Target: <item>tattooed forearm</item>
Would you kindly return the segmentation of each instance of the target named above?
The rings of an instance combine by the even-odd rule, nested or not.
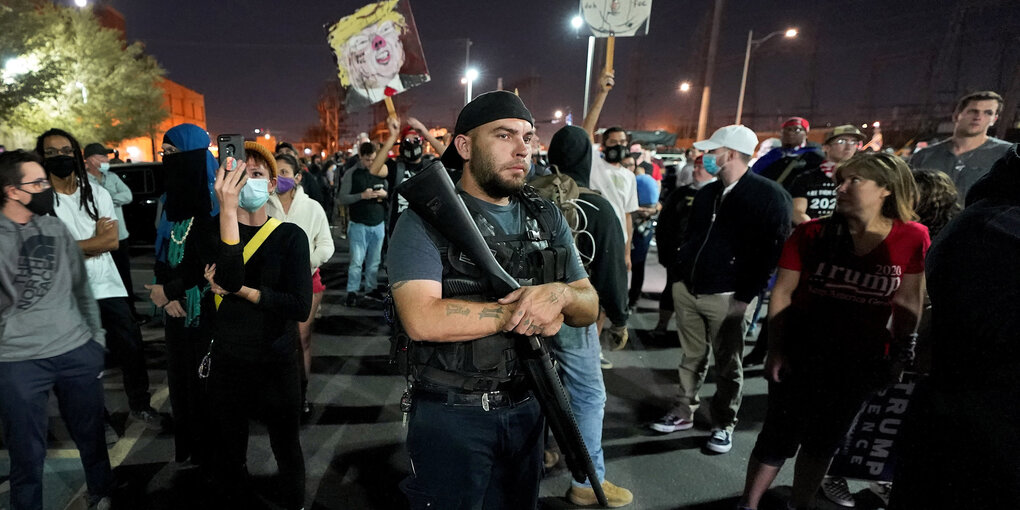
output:
[[[408,283],[407,281],[398,281],[400,282],[393,283],[391,286],[391,290],[396,290]]]
[[[479,319],[490,318],[500,318],[502,315],[504,310],[502,306],[498,307],[492,308],[483,308],[479,315]]]
[[[458,315],[469,316],[469,309],[466,307],[454,304],[446,304],[446,316],[454,315]]]
[[[548,303],[557,303],[560,299],[567,289],[565,285],[558,293],[551,293],[548,298]]]

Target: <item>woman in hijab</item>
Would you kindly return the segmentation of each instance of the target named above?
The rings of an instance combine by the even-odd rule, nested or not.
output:
[[[155,283],[146,287],[154,304],[165,311],[165,334],[168,358],[167,373],[170,399],[175,420],[175,461],[203,465],[207,459],[203,457],[208,448],[202,437],[209,435],[201,417],[206,415],[197,366],[208,345],[208,336],[201,320],[201,299],[208,289],[204,276],[204,261],[212,257],[209,253],[216,248],[214,216],[218,213],[218,204],[212,189],[215,178],[216,160],[208,150],[210,139],[204,129],[192,124],[180,124],[166,132],[162,146],[163,170],[167,186],[156,244]]]

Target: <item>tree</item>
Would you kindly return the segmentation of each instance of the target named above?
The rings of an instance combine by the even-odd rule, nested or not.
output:
[[[101,27],[89,8],[81,9],[59,6],[41,0],[0,0],[0,71],[0,122],[10,130],[38,134],[53,126],[68,130],[81,140],[109,142],[151,134],[167,114],[163,105],[163,91],[157,84],[164,72],[153,58],[144,54],[142,44],[124,44],[118,31]]]

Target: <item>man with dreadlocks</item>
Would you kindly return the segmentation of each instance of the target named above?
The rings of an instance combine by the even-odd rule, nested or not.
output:
[[[44,168],[55,192],[54,214],[66,225],[86,257],[85,264],[91,289],[99,306],[102,325],[106,331],[107,347],[114,358],[121,365],[125,390],[129,400],[130,418],[143,422],[147,427],[156,430],[162,429],[161,417],[150,405],[149,382],[145,362],[140,328],[132,316],[127,291],[118,273],[110,252],[118,248],[118,228],[111,196],[104,188],[92,186],[86,172],[83,156],[79,142],[68,132],[58,129],[50,129],[38,137],[35,150],[44,160]]]

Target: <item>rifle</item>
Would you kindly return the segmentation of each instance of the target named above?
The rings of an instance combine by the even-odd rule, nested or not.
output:
[[[466,206],[459,195],[445,167],[435,160],[408,180],[397,186],[396,191],[405,197],[411,209],[468,257],[485,275],[485,288],[495,300],[521,287],[519,282],[505,271],[498,263],[483,238]],[[543,337],[516,335],[515,349],[522,363],[528,381],[559,445],[574,479],[579,483],[589,480],[600,505],[609,506],[567,399],[567,395],[553,364]]]

